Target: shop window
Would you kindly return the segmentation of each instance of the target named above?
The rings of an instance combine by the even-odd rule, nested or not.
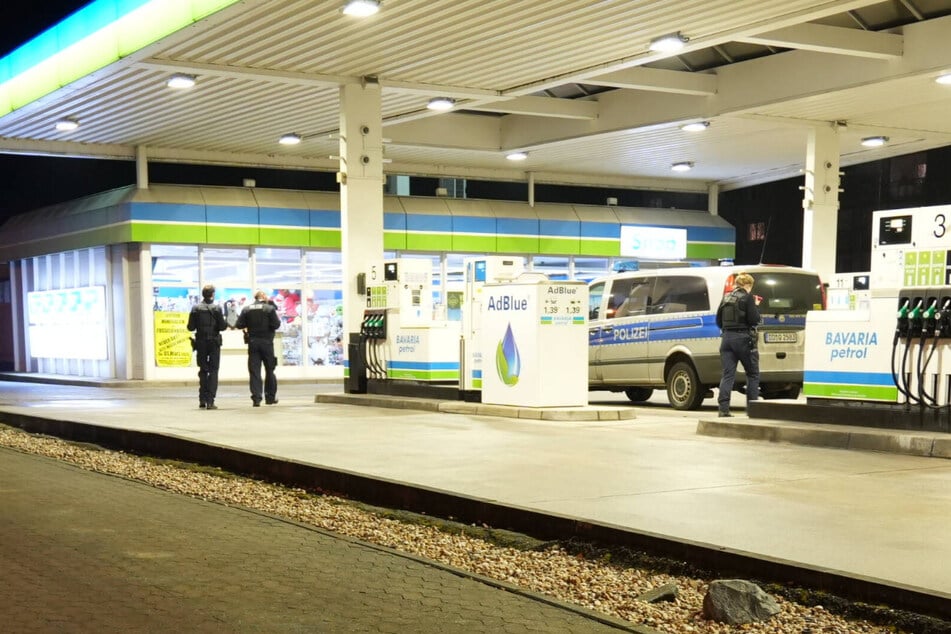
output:
[[[574,280],[589,282],[594,279],[605,275],[610,272],[610,262],[608,258],[590,258],[575,256],[574,261]]]
[[[344,338],[341,253],[334,251],[314,251],[306,253],[304,258],[305,274],[305,284],[303,320],[304,339],[305,345],[304,352],[305,366],[334,366],[343,364]]]
[[[192,352],[186,327],[190,308],[199,298],[199,258],[197,246],[161,245],[151,245],[151,260],[155,362],[157,367],[188,367],[192,362]]]
[[[534,256],[531,261],[533,271],[545,274],[550,280],[559,281],[570,280],[569,261],[569,257],[541,256]]]

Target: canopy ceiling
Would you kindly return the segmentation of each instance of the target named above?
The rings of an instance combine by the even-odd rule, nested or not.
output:
[[[387,173],[524,181],[530,171],[536,181],[704,192],[713,182],[726,189],[792,176],[802,169],[811,126],[836,126],[844,166],[951,144],[951,87],[933,81],[943,72],[951,72],[951,0],[706,0],[702,2],[673,0],[384,0],[379,14],[362,20],[341,14],[342,0],[98,0],[34,48],[1,61],[9,112],[0,118],[0,152],[132,159],[138,146],[145,146],[150,160],[336,170],[339,85],[375,81],[381,85]],[[689,38],[679,53],[655,53],[647,47],[653,38],[676,31]],[[169,90],[164,81],[175,72],[195,75],[198,83],[188,91]],[[440,114],[425,108],[430,97],[453,97],[455,109]],[[881,149],[864,148],[859,140],[877,134],[890,138]],[[66,116],[80,121],[78,130],[58,132],[53,124]],[[304,137],[298,146],[280,146],[277,139],[288,132]],[[682,132],[682,123],[709,121],[704,132]],[[516,164],[504,157],[512,149],[528,151],[528,159]],[[690,172],[673,174],[671,163],[692,161]],[[55,82],[35,79],[55,65]],[[191,12],[184,21],[171,20],[186,8]],[[89,62],[76,51],[94,52]]]

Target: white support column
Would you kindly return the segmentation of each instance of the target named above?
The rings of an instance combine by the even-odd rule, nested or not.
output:
[[[803,231],[802,266],[817,271],[823,280],[830,280],[836,271],[836,243],[839,184],[839,142],[838,131],[834,124],[810,129],[805,167],[805,179],[803,203]]]
[[[383,258],[383,188],[385,181],[383,171],[381,92],[379,84],[367,82],[361,84],[347,84],[340,87],[340,162],[342,253],[344,322],[347,334],[359,332],[366,297],[357,293],[357,273],[368,271],[368,262]]]
[[[535,207],[535,176],[534,172],[529,171],[527,175],[528,177],[528,203],[530,207]]]
[[[708,186],[708,213],[715,216],[719,215],[718,201],[719,201],[719,183],[710,183]]]
[[[147,147],[141,145],[136,147],[136,181],[138,189],[149,189],[149,177],[147,157]]]

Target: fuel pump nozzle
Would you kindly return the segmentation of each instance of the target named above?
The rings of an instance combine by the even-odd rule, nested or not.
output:
[[[922,340],[936,333],[937,328],[938,298],[931,296],[928,300],[928,306],[922,311],[922,329],[921,334]]]
[[[923,302],[922,298],[917,298],[914,305],[911,309],[908,314],[909,323],[908,334],[911,337],[916,336],[921,334],[923,327],[923,317],[922,319],[923,310],[922,306]]]
[[[909,312],[910,298],[901,298],[897,316],[895,338],[896,342],[899,338],[907,335],[909,330]]]

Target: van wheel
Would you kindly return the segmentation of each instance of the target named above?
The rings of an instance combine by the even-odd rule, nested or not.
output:
[[[677,410],[694,410],[699,408],[703,400],[706,391],[700,383],[696,371],[689,362],[677,362],[671,369],[666,379],[667,393],[670,404]]]
[[[640,387],[626,388],[625,393],[629,400],[636,403],[648,401],[653,392],[653,389]]]

